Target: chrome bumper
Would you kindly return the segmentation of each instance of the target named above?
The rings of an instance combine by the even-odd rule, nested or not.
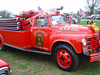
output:
[[[96,52],[90,54],[90,62],[92,62],[100,60],[100,47],[97,51],[96,49]]]

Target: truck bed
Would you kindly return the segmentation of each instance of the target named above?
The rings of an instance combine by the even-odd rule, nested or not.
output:
[[[27,48],[31,48],[30,37],[30,31],[24,30],[26,31],[21,30],[17,31],[11,30],[0,30],[0,33],[3,39],[3,43],[11,45],[22,48],[26,49]]]
[[[29,21],[25,20],[23,19],[25,18],[14,17],[16,18],[1,18],[0,21],[0,33],[3,39],[3,43],[17,47],[26,49],[27,48],[31,48],[30,37],[30,28],[28,29],[27,30],[28,26],[27,27],[26,25],[23,29],[22,26],[28,23],[28,24],[30,27],[29,23],[30,25]],[[24,28],[26,27],[27,28],[26,29]]]

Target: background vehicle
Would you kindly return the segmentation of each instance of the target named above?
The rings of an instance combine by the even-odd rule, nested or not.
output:
[[[11,75],[10,72],[10,68],[9,64],[5,61],[1,59],[0,60],[0,75]]]
[[[96,20],[100,20],[100,17],[95,17]]]
[[[78,19],[77,19],[73,17],[72,18],[72,22],[73,24],[77,24],[78,23]]]

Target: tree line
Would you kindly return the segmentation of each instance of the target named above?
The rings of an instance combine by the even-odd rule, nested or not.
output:
[[[98,14],[100,14],[100,0],[86,0],[86,11],[87,15]]]
[[[86,14],[87,15],[100,14],[100,0],[86,0],[86,6],[85,4],[86,12],[85,10]],[[4,18],[8,18],[12,16],[12,13],[6,10],[2,10],[1,12],[0,10],[0,17]],[[54,11],[54,10],[55,9],[51,10]]]
[[[11,17],[12,13],[6,10],[2,10],[1,12],[0,10],[0,17],[3,18],[7,18]]]

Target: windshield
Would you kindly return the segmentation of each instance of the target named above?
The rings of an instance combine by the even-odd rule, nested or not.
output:
[[[52,15],[54,16],[50,16],[51,23],[54,25],[64,24],[69,23],[69,19],[65,16],[61,15]]]

